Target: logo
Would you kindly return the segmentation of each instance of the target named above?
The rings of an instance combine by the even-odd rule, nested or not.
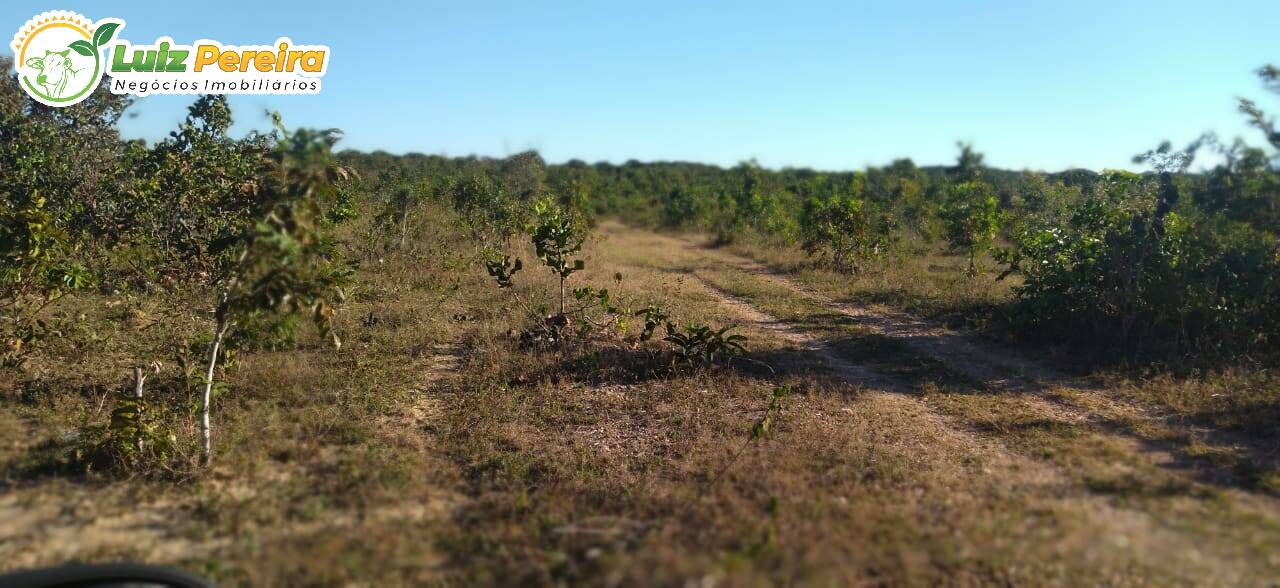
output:
[[[82,15],[67,11],[49,11],[32,18],[15,35],[12,42],[20,84],[33,99],[50,106],[60,107],[73,105],[87,98],[102,81],[104,73],[110,76],[109,87],[113,93],[143,96],[154,94],[315,94],[321,90],[321,79],[327,70],[330,52],[325,45],[295,45],[289,37],[280,37],[271,45],[224,45],[214,40],[200,39],[189,45],[180,44],[166,36],[159,37],[154,43],[133,45],[125,39],[114,39],[125,24],[120,18],[107,18],[94,22]]]
[[[105,49],[124,23],[118,19],[104,19],[95,23],[82,15],[66,11],[48,11],[30,19],[15,35],[12,42],[20,86],[34,99],[46,105],[59,107],[73,105],[87,98],[98,85],[106,68]]]

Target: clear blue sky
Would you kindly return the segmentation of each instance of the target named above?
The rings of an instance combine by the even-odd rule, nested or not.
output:
[[[265,126],[261,110],[279,108],[291,125],[336,126],[346,130],[346,146],[366,150],[502,156],[532,147],[549,160],[693,160],[728,165],[755,156],[763,165],[850,169],[909,156],[921,165],[951,161],[956,140],[974,141],[993,166],[1052,170],[1127,166],[1130,156],[1168,138],[1179,145],[1210,129],[1229,137],[1248,133],[1235,111],[1235,96],[1265,97],[1251,71],[1266,62],[1280,63],[1280,1],[1074,1],[688,2],[475,2],[275,1],[190,3],[122,0],[109,2],[5,0],[0,12],[4,43],[28,17],[48,9],[72,9],[92,18],[121,17],[128,23],[121,36],[140,43],[165,34],[185,43],[204,36],[228,43],[269,43],[282,34],[299,43],[329,44],[333,54],[320,96],[233,98],[240,129]],[[164,137],[183,116],[190,97],[151,97],[136,105],[137,116],[122,124],[127,136]],[[1263,99],[1272,111],[1280,110],[1280,100]]]

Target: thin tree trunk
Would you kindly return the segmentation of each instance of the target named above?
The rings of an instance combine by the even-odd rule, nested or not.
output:
[[[401,235],[399,244],[399,248],[403,249],[406,240],[407,232],[407,220],[410,212],[407,205],[402,209],[401,230]]]
[[[147,377],[142,367],[134,367],[133,371],[135,379],[134,398],[141,399],[143,398],[143,392],[145,381]]]
[[[142,400],[145,381],[147,377],[143,368],[135,366],[134,369],[135,384],[134,389],[134,398],[138,400]],[[135,448],[138,452],[142,450],[142,440],[140,436],[135,441]],[[144,408],[140,402],[135,410],[141,411]],[[139,412],[139,419],[143,416]]]
[[[215,331],[208,358],[201,406],[200,423],[200,431],[202,439],[202,464],[208,466],[211,462],[212,449],[211,444],[211,432],[210,419],[211,395],[214,382],[214,374],[219,351],[229,324],[223,312],[219,312]]]
[[[239,279],[239,274],[234,272],[219,297],[215,312],[215,330],[208,357],[204,388],[202,396],[200,420],[200,431],[202,439],[202,464],[206,466],[210,465],[212,455],[210,418],[211,398],[217,359],[226,333],[232,324],[229,306],[229,298],[237,286]],[[237,258],[236,267],[241,269],[250,251],[246,246]],[[275,215],[273,211],[267,215],[268,221],[274,219]]]

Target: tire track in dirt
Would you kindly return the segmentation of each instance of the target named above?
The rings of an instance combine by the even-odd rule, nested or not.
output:
[[[1083,378],[1071,377],[1040,363],[1021,357],[1014,351],[979,341],[972,335],[961,333],[904,313],[871,309],[834,300],[759,262],[724,251],[705,247],[686,241],[685,246],[716,257],[724,263],[751,274],[763,277],[803,297],[832,309],[852,319],[872,333],[900,341],[915,351],[942,363],[959,373],[982,383],[993,390],[1019,392],[1035,392],[1049,386],[1089,389],[1097,387]]]
[[[722,305],[754,327],[815,355],[832,374],[859,388],[860,393],[849,401],[860,405],[846,408],[880,414],[898,414],[910,419],[920,430],[921,442],[940,443],[960,460],[968,456],[981,456],[986,475],[973,483],[1019,492],[1046,509],[1072,514],[1096,529],[1095,535],[1112,541],[1119,537],[1123,543],[1145,554],[1140,559],[1165,559],[1200,577],[1230,578],[1228,584],[1240,582],[1240,565],[1199,548],[1197,536],[1181,532],[1158,520],[1146,510],[1123,504],[1114,504],[1105,497],[1085,492],[1061,466],[1011,449],[996,437],[976,431],[937,411],[918,395],[902,392],[910,387],[892,376],[874,372],[845,358],[821,339],[798,329],[754,306],[748,301],[720,288],[693,270],[693,280]]]
[[[1071,376],[1001,345],[981,340],[973,334],[959,332],[904,313],[883,309],[872,309],[833,299],[760,262],[729,252],[700,245],[687,239],[680,239],[686,248],[711,257],[730,267],[766,279],[807,299],[852,319],[869,333],[889,338],[994,392],[1009,395],[1041,415],[1066,425],[1087,425],[1152,465],[1185,477],[1205,472],[1182,455],[1180,447],[1187,442],[1141,436],[1133,431],[1134,423],[1168,423],[1203,445],[1229,450],[1244,448],[1253,455],[1275,454],[1273,448],[1258,447],[1254,441],[1236,433],[1197,426],[1118,398],[1099,384],[1086,378]],[[1273,497],[1247,492],[1254,499],[1280,506]],[[1210,472],[1206,477],[1213,478],[1221,475]]]
[[[864,332],[901,344],[906,350],[935,362],[950,371],[980,385],[984,390],[1002,395],[1050,421],[1067,426],[1086,426],[1152,465],[1183,476],[1195,475],[1194,467],[1189,468],[1178,442],[1139,436],[1133,429],[1135,423],[1165,424],[1171,417],[1117,398],[1098,384],[1086,378],[1071,376],[1012,350],[904,313],[883,309],[871,309],[833,299],[760,262],[696,242],[686,237],[655,235],[657,239],[667,240],[702,258],[765,280],[853,320]],[[1247,447],[1256,451],[1249,440],[1225,431],[1213,431],[1176,422],[1175,427],[1192,434],[1203,444],[1225,448]],[[713,285],[701,278],[705,285]]]
[[[1216,471],[1219,466],[1198,461],[1185,455],[1182,448],[1191,440],[1206,446],[1229,450],[1257,451],[1252,441],[1234,433],[1194,426],[1122,399],[1089,378],[1073,377],[1009,349],[904,313],[880,309],[870,309],[835,300],[800,283],[769,266],[735,254],[702,246],[680,238],[687,249],[711,258],[728,267],[765,279],[817,304],[850,318],[867,332],[902,344],[910,351],[941,364],[950,371],[980,384],[1007,406],[1018,406],[1042,418],[1041,427],[1054,423],[1086,431],[1133,458],[1138,463],[1202,489],[1212,488],[1233,498],[1238,507],[1269,517],[1280,509],[1280,500],[1268,494],[1220,482],[1234,474]],[[1143,423],[1171,427],[1186,438],[1144,435],[1138,432]],[[983,436],[994,434],[957,422],[961,427]]]
[[[1161,417],[1148,414],[1134,406],[1116,401],[1095,383],[1083,378],[1070,376],[1033,360],[1022,357],[1015,351],[978,340],[974,335],[961,333],[904,313],[885,310],[873,310],[853,304],[837,301],[798,282],[772,267],[728,252],[706,248],[686,241],[686,246],[717,256],[726,263],[741,270],[770,280],[804,297],[853,319],[870,333],[890,338],[995,392],[1020,394],[1023,401],[1039,412],[1067,424],[1090,424],[1106,429],[1136,452],[1144,453],[1152,463],[1166,465],[1178,461],[1171,446],[1136,442],[1131,435],[1119,433],[1111,422],[1118,420],[1157,420]],[[1067,400],[1065,395],[1088,400],[1087,408]]]
[[[862,393],[876,397],[878,402],[888,402],[901,407],[912,404],[910,411],[927,419],[931,428],[950,431],[949,436],[958,440],[963,438],[963,446],[981,446],[986,454],[994,450],[1005,454],[1005,448],[992,440],[951,422],[944,416],[935,412],[916,396],[900,393],[908,388],[907,384],[891,376],[879,373],[846,359],[834,348],[819,338],[791,326],[785,322],[762,311],[746,300],[722,289],[695,271],[690,274],[698,284],[721,304],[758,329],[768,332],[801,349],[810,352],[821,361],[825,368],[850,384],[861,388]],[[1048,477],[1046,472],[1038,472],[1037,477],[1042,479]],[[1040,469],[1028,465],[1024,470]],[[1006,461],[1014,461],[1014,456],[1008,456]]]
[[[898,382],[863,366],[857,365],[847,361],[839,356],[836,350],[821,340],[804,332],[791,327],[785,322],[764,313],[742,298],[724,290],[697,273],[690,273],[703,288],[711,293],[721,305],[729,308],[761,329],[769,332],[820,359],[826,368],[849,382],[876,388],[898,388]]]
[[[988,357],[988,349],[946,330],[940,339],[935,327],[920,319],[875,321],[856,320],[879,314],[854,308],[832,308],[833,303],[788,280],[780,287],[858,321],[862,333],[904,343],[908,333],[920,344],[903,346],[910,355],[933,357],[949,371],[984,384],[989,392],[1023,392],[982,394],[919,394],[919,386],[873,365],[866,365],[806,327],[773,316],[751,298],[738,296],[719,285],[724,279],[721,270],[776,281],[778,272],[743,258],[690,243],[688,239],[626,229],[621,225],[608,225],[602,231],[633,241],[654,253],[636,259],[648,267],[674,267],[719,304],[743,320],[744,325],[772,340],[793,346],[825,365],[817,367],[858,390],[842,399],[846,407],[837,413],[888,415],[913,427],[923,452],[937,452],[958,466],[976,457],[982,468],[968,473],[965,483],[981,495],[993,493],[1026,501],[1028,512],[1052,512],[1063,527],[1037,537],[1082,549],[1087,560],[1118,550],[1131,555],[1132,561],[1168,574],[1172,582],[1235,585],[1257,583],[1257,558],[1244,543],[1266,539],[1247,531],[1237,538],[1207,541],[1205,534],[1222,530],[1215,521],[1221,514],[1212,499],[1202,508],[1199,494],[1162,494],[1159,487],[1124,490],[1130,465],[1109,463],[1110,449],[1099,450],[1096,473],[1121,485],[1116,498],[1103,486],[1098,486],[1070,455],[1066,459],[1019,445],[1019,439],[987,427],[984,418],[1004,418],[996,414],[954,413],[946,406],[946,398],[990,398],[998,406],[1026,408],[1042,421],[1031,420],[1032,425],[1088,423],[1084,428],[1067,428],[1067,442],[1086,452],[1092,451],[1092,430],[1107,438],[1118,437],[1095,423],[1112,413],[1110,408],[1093,404],[1073,407],[1074,397],[1054,398],[1060,390],[1047,387],[1074,384],[1103,396],[1106,392],[1033,363],[1007,364]],[[1272,505],[1246,496],[1230,505],[1271,521]],[[958,370],[950,349],[963,357],[993,360],[977,362],[980,369]],[[1154,462],[1150,451],[1116,448]],[[927,345],[931,334],[944,344]],[[685,252],[664,258],[665,250]],[[1138,439],[1131,435],[1124,438],[1136,444]],[[1074,431],[1090,431],[1077,438]]]
[[[459,369],[461,361],[461,347],[452,345],[437,345],[429,349],[429,353],[414,370],[422,372],[421,382],[411,387],[412,402],[399,413],[396,425],[403,426],[410,426],[420,429],[430,426],[443,412],[443,402],[432,390],[434,384],[443,379],[453,377]]]
[[[1026,460],[1009,452],[997,442],[956,425],[930,408],[916,396],[900,393],[907,385],[894,378],[854,363],[840,355],[838,351],[819,338],[797,329],[757,308],[746,300],[720,288],[696,272],[691,272],[694,281],[722,305],[751,325],[814,355],[826,370],[859,389],[861,398],[878,407],[906,412],[921,419],[926,427],[935,432],[941,432],[948,441],[958,447],[970,448],[977,454],[987,455],[1006,465],[1018,464],[1010,469],[1030,476],[1024,482],[1035,485],[1064,483],[1065,479],[1058,476],[1047,463]]]
[[[1071,425],[1089,424],[1121,439],[1135,451],[1145,453],[1152,462],[1165,465],[1179,461],[1172,446],[1148,441],[1140,443],[1129,434],[1120,432],[1114,422],[1157,421],[1162,418],[1131,404],[1118,401],[1096,383],[1085,378],[1071,376],[1034,360],[1021,356],[1018,352],[904,313],[881,309],[875,310],[836,300],[794,280],[774,268],[741,256],[681,239],[686,248],[711,257],[730,267],[767,280],[813,302],[852,319],[869,334],[886,338],[901,344],[912,352],[936,362],[992,392],[1016,395],[1031,408],[1055,421]]]

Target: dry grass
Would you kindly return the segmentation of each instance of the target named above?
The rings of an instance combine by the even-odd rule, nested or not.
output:
[[[967,258],[949,253],[938,244],[927,245],[907,243],[892,249],[884,259],[867,262],[859,273],[836,272],[825,267],[797,248],[745,240],[727,247],[728,251],[760,262],[796,278],[833,299],[867,307],[883,306],[930,319],[953,328],[986,329],[998,316],[999,307],[1011,299],[1011,288],[1019,283],[1016,275],[998,282],[992,272],[982,271],[975,277],[966,276]],[[988,255],[978,259],[982,270],[993,268],[997,265]]]
[[[140,318],[90,300],[74,302],[108,344],[81,334],[43,352],[29,369],[0,375],[0,562],[0,569],[77,559],[98,561],[126,557],[180,564],[232,585],[558,584],[1080,585],[1265,584],[1280,572],[1280,518],[1263,469],[1251,486],[1220,474],[1243,466],[1223,434],[1247,435],[1231,426],[1267,403],[1275,384],[1252,373],[1218,381],[1219,393],[1246,384],[1257,389],[1211,406],[1198,396],[1210,389],[1184,380],[1111,380],[1099,389],[1054,388],[1018,393],[841,313],[839,309],[684,241],[605,223],[585,246],[586,269],[569,284],[605,286],[627,305],[659,303],[681,322],[736,323],[749,338],[749,357],[698,372],[668,370],[663,344],[604,334],[550,349],[522,349],[515,335],[553,304],[553,278],[522,249],[527,264],[512,290],[497,290],[467,258],[474,252],[443,211],[423,220],[411,251],[363,253],[362,283],[338,326],[348,345],[334,353],[305,331],[295,351],[242,351],[217,411],[219,466],[204,475],[87,477],[32,468],[81,422],[105,419],[105,394],[126,385],[125,369],[173,339],[200,332],[203,322],[168,320],[142,330]],[[928,263],[846,279],[774,254],[789,276],[828,298],[913,310],[934,317],[1000,302],[996,285],[959,287],[953,259],[929,279]],[[773,434],[752,443],[748,433],[776,385],[792,386]],[[172,373],[156,392],[180,405],[191,397]],[[153,317],[178,302],[143,299],[128,303]],[[190,435],[189,412],[175,411],[172,424],[180,435]]]
[[[1091,350],[1070,346],[1050,347],[1015,344],[998,319],[1017,278],[997,283],[989,274],[970,279],[962,274],[965,260],[926,248],[919,251],[900,251],[881,263],[869,264],[866,272],[854,275],[833,272],[809,260],[793,248],[768,247],[749,241],[728,248],[729,264],[743,264],[733,253],[764,262],[771,271],[832,304],[887,315],[900,310],[931,319],[941,325],[1001,340],[1008,345],[998,351],[1016,362],[1045,364],[1085,376],[1101,394],[1059,389],[1048,393],[1094,408],[1103,408],[1113,428],[1124,429],[1149,443],[1175,453],[1203,476],[1221,483],[1279,494],[1280,464],[1275,423],[1280,416],[1280,387],[1274,372],[1275,357],[1240,357],[1221,365],[1127,367],[1094,357]],[[792,294],[783,292],[759,300],[801,305]],[[705,242],[695,235],[684,239]]]

